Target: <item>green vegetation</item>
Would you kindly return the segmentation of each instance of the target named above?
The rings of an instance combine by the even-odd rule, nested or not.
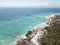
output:
[[[39,45],[60,45],[60,23],[57,19],[59,18],[55,19],[55,18],[50,22],[50,26],[45,28],[46,29],[48,34],[45,33],[47,32],[45,32],[43,37],[40,39],[39,38],[39,42],[42,44]],[[51,24],[51,22],[52,22],[52,23]]]

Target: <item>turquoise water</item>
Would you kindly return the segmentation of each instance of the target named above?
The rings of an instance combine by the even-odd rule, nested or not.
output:
[[[10,10],[6,11],[6,9],[5,10],[2,10],[2,12],[0,12],[0,16],[2,17],[0,18],[0,45],[12,45],[12,43],[14,43],[17,38],[17,36],[21,36],[29,30],[31,29],[29,27],[32,27],[32,28],[38,25],[39,24],[46,22],[48,19],[45,18],[42,18],[42,17],[41,18],[38,18],[34,16],[48,16],[58,12],[50,12],[48,13],[48,12],[46,13],[46,12],[43,12],[43,13],[38,13],[39,11],[38,12],[35,11],[36,10],[32,11],[32,12],[29,11],[29,12],[26,12],[26,13],[30,13],[26,15],[23,15],[24,14],[18,15],[19,14],[21,13],[18,11],[18,12],[12,13],[12,15],[9,15],[9,17],[8,16],[4,16],[9,14],[11,14],[11,11]],[[25,13],[25,12],[22,11],[22,13]],[[34,12],[35,11],[34,15],[32,12]],[[3,12],[3,11],[6,11],[6,12]],[[14,15],[14,14],[17,14],[17,15]],[[32,14],[30,14],[31,12]],[[6,17],[8,17],[7,19]],[[5,13],[3,14],[3,13]],[[17,9],[16,9],[17,10]],[[36,9],[37,10],[37,9]],[[8,12],[9,11],[9,12]],[[13,11],[14,12],[14,11]],[[19,13],[18,12],[19,12]],[[14,16],[13,15],[14,15]]]

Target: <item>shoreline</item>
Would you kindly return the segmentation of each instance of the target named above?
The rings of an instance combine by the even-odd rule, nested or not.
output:
[[[44,27],[48,26],[47,22],[48,20],[47,21],[37,25],[30,29],[32,32],[34,28],[35,32],[37,29],[38,28],[43,28],[41,29],[39,30],[43,31],[41,30],[45,28]],[[29,30],[28,31],[24,33],[20,36],[17,36],[16,40],[14,41],[13,45],[15,45],[17,40],[20,38],[25,38],[25,35]],[[52,16],[48,16],[48,19],[53,16],[55,15],[50,15]]]
[[[48,22],[44,22],[44,23],[39,24],[31,29],[32,32],[34,28],[35,32],[38,27],[42,28],[46,27],[46,23]],[[20,36],[17,36],[17,37],[14,42],[14,43],[11,44],[15,45],[17,40],[20,38],[26,38],[25,35],[29,30],[28,31],[24,33]],[[44,27],[44,25],[45,25],[45,26]]]

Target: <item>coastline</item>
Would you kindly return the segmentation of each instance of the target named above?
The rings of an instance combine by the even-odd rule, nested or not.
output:
[[[34,28],[35,32],[37,30],[39,30],[39,28],[41,32],[43,28],[44,30],[44,27],[49,26],[46,21],[45,23],[44,21],[44,23],[39,24],[36,26],[32,28],[31,29],[32,32]],[[18,35],[16,40],[15,40],[13,45],[15,45],[17,40],[20,38],[25,38],[25,35],[29,30],[26,32],[22,34],[24,35],[19,36]],[[41,34],[40,33],[36,33],[38,34],[33,38],[32,42],[36,43],[36,45],[37,45],[39,44],[35,42],[38,42],[34,40],[38,37],[35,37]],[[49,17],[55,16],[53,15]],[[49,18],[48,17],[48,19],[49,19]],[[40,29],[40,28],[41,28],[42,29]],[[42,32],[42,34],[43,34],[43,33]]]
[[[39,24],[31,29],[32,32],[34,28],[35,32],[37,29],[38,27],[39,29],[39,27],[43,29],[43,28],[47,26],[46,23],[48,22],[44,22],[44,23]],[[17,36],[16,41],[15,39],[14,43],[11,44],[15,45],[17,40],[20,38],[26,38],[25,35],[29,30],[28,31],[19,36]],[[32,41],[34,41],[33,39]]]
[[[43,27],[40,25],[44,25],[42,24],[46,22],[44,21],[47,21],[47,19],[50,19],[48,18],[59,13],[60,15],[60,9],[58,8],[45,8],[47,9],[43,8],[45,9],[37,8],[38,9],[34,8],[8,8],[8,12],[6,8],[6,10],[4,9],[0,11],[0,15],[1,13],[0,18],[1,16],[0,21],[0,33],[1,31],[0,36],[0,45],[13,45],[15,42],[16,44],[16,42],[20,37],[23,38],[24,38],[26,33],[30,30],[33,31],[33,29],[35,29],[39,27]],[[25,11],[24,12],[24,10],[25,10]],[[46,11],[47,11],[47,12],[46,13]],[[29,12],[29,13],[28,14],[28,12]],[[42,13],[41,14],[41,12],[42,12]],[[33,13],[35,14],[32,14]],[[29,27],[30,27],[30,28],[29,29]]]

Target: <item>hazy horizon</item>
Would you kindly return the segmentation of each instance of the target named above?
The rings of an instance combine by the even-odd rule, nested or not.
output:
[[[60,8],[60,0],[0,0],[0,7],[16,7],[29,8]]]

